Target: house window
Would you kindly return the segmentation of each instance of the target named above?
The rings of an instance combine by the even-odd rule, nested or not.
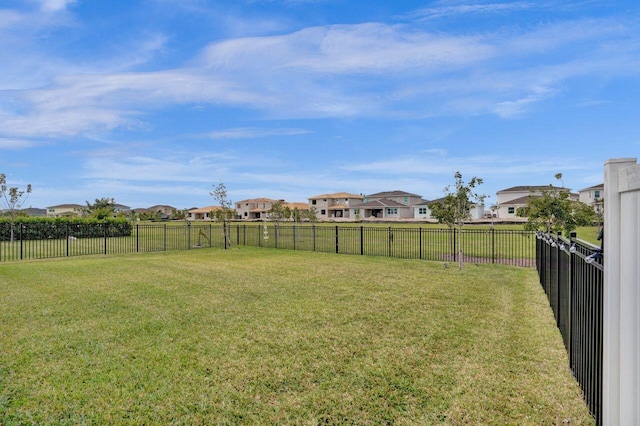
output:
[[[244,212],[244,216],[247,217],[248,216],[248,212]]]
[[[322,209],[320,213],[322,215],[326,215],[326,210]]]
[[[354,213],[355,215],[359,215],[360,214],[360,210],[361,209],[358,208],[354,209]]]
[[[404,197],[404,199],[403,199],[405,204],[408,204],[408,197]]]
[[[387,208],[386,214],[389,216],[397,215],[398,213],[398,209],[396,208]]]
[[[508,214],[515,214],[515,207],[508,207]]]
[[[313,199],[315,200],[312,200],[312,205],[316,205],[317,201],[318,200]]]
[[[427,208],[422,207],[417,210],[419,210],[419,214],[424,215],[428,214],[427,213]]]
[[[600,192],[599,190],[595,190],[594,193],[594,198],[600,198]]]

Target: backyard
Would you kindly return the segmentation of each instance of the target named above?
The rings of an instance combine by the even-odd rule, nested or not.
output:
[[[241,247],[230,250],[211,249],[0,263],[0,424],[452,424],[593,424],[579,387],[569,371],[566,352],[535,270],[501,265],[469,264],[462,271],[441,262]]]

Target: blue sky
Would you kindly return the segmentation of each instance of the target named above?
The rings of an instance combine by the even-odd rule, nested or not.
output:
[[[42,207],[109,197],[134,208],[162,204],[183,208],[216,204],[210,194],[216,184],[224,182],[233,201],[261,197],[299,201],[327,192],[370,193],[401,189],[431,199],[441,197],[456,172],[485,179],[480,189],[494,203],[496,191],[512,186],[555,184],[554,174],[563,172],[565,186],[578,190],[602,182],[603,164],[608,158],[637,157],[640,150],[640,4],[635,0],[412,1],[300,0],[109,0],[3,0],[0,6],[0,168],[12,186],[34,185],[27,205]]]

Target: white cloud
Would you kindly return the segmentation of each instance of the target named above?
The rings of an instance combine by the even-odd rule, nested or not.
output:
[[[235,128],[231,129],[210,132],[207,136],[212,139],[241,139],[260,138],[272,136],[293,136],[311,133],[310,131],[302,129],[290,128],[283,129],[273,128]]]
[[[42,10],[51,12],[55,12],[59,11],[64,10],[71,4],[75,3],[77,0],[41,0],[41,6]]]

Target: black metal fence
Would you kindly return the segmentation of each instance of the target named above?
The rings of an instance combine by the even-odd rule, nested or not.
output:
[[[0,240],[0,261],[7,261],[103,254],[124,254],[128,253],[194,249],[202,247],[220,246],[224,244],[222,228],[214,224],[195,224],[187,223],[138,224],[132,225],[127,235],[115,234],[109,224],[96,223],[51,225],[58,228],[47,238],[33,239],[33,227],[37,227],[40,232],[43,224],[17,224],[14,231],[14,242],[7,238]],[[6,226],[10,224],[0,224]]]
[[[229,231],[229,239],[225,241],[222,225],[216,223],[185,223],[135,224],[127,235],[115,235],[104,224],[66,225],[48,238],[35,239],[22,236],[33,235],[32,224],[19,224],[14,231],[15,241],[0,241],[0,261],[102,254],[119,254],[173,250],[186,250],[204,247],[222,247],[229,243],[239,245],[357,255],[376,256],[456,262],[462,244],[463,261],[477,263],[496,263],[523,266],[535,266],[535,236],[532,232],[519,230],[475,229],[463,229],[461,236],[456,229],[444,229],[432,227],[384,227],[372,225],[299,225],[267,223],[231,223]]]
[[[582,389],[587,403],[598,424],[602,424],[602,413],[603,325],[603,272],[602,249],[576,238],[576,234],[572,233],[570,238],[542,233],[537,233],[536,256],[537,267],[541,284],[547,295],[569,356],[570,368]]]
[[[483,263],[496,263],[523,266],[535,266],[535,233],[523,230],[463,229],[459,239],[457,238],[460,231],[453,229],[414,227],[389,227],[356,225],[346,226],[324,226],[276,225],[268,223],[265,224],[234,224],[231,228],[231,239],[240,245],[344,254],[389,257],[454,262],[458,260],[459,244],[462,245],[463,258],[464,262]]]

